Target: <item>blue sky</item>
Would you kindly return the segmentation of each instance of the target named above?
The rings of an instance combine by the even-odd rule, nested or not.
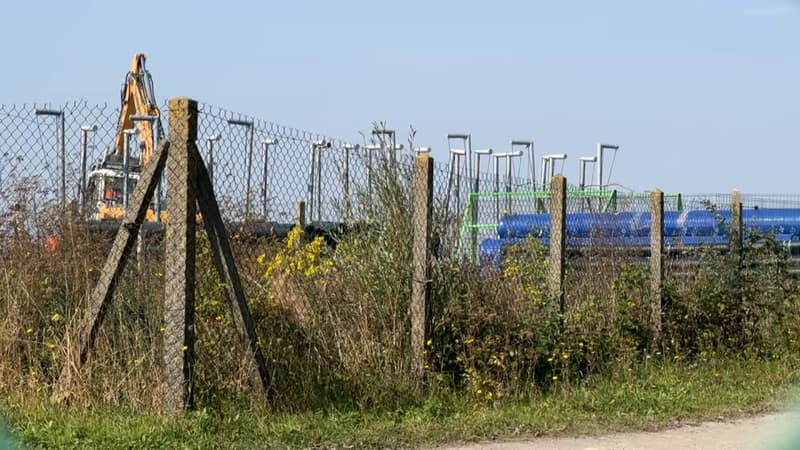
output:
[[[159,99],[184,95],[271,121],[354,141],[377,120],[397,129],[417,128],[417,144],[433,147],[435,158],[444,159],[447,132],[471,132],[475,146],[506,150],[511,139],[535,139],[538,153],[568,153],[570,157],[564,170],[570,180],[577,181],[577,157],[592,154],[598,141],[621,145],[611,180],[640,191],[654,188],[685,192],[725,192],[736,187],[748,192],[800,192],[800,16],[800,2],[790,0],[560,1],[406,1],[400,2],[349,1],[331,2],[142,1],[134,2],[16,2],[5,6],[0,22],[0,44],[5,60],[1,74],[0,104],[81,99],[117,104],[119,86],[134,52],[146,52]]]

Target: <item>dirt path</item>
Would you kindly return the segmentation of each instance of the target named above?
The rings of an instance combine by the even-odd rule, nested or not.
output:
[[[697,425],[689,425],[657,432],[620,433],[602,436],[570,438],[542,438],[524,441],[501,443],[487,443],[449,447],[448,450],[505,449],[520,450],[541,450],[545,449],[564,450],[617,450],[648,449],[659,450],[674,449],[735,450],[790,448],[800,448],[800,413],[793,412],[720,422],[710,422]],[[794,446],[783,446],[790,439]]]

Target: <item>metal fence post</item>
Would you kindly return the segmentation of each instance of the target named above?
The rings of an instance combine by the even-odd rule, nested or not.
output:
[[[245,176],[246,180],[245,195],[245,220],[250,221],[251,203],[251,187],[252,165],[253,144],[254,122],[252,121],[233,119],[228,119],[228,125],[242,126],[246,128],[246,149],[247,153],[246,166],[246,172]]]
[[[36,109],[34,112],[36,116],[49,116],[56,117],[58,121],[57,136],[57,150],[60,163],[60,179],[59,196],[60,210],[62,215],[66,213],[66,155],[65,132],[65,115],[64,110]]]
[[[206,137],[207,145],[207,164],[209,176],[212,186],[215,187],[214,174],[215,161],[214,160],[214,142],[218,141],[222,138],[220,134],[216,134],[214,135],[210,135]]]
[[[93,133],[97,131],[97,125],[87,126],[85,125],[81,127],[81,161],[79,186],[78,190],[79,202],[79,213],[82,217],[86,212],[86,196],[87,174],[87,164],[89,141],[88,136],[89,132]]]
[[[414,230],[413,247],[413,270],[414,270],[410,311],[412,327],[411,334],[412,368],[415,374],[422,377],[425,359],[425,342],[428,329],[428,317],[430,293],[432,209],[433,201],[433,176],[434,160],[429,154],[419,154],[416,158],[413,221]]]
[[[308,199],[309,203],[308,208],[308,212],[313,221],[313,214],[315,194],[315,183],[316,175],[315,177],[316,160],[317,146],[312,143],[311,148],[310,161],[310,165],[308,185]]]
[[[196,139],[198,110],[197,102],[186,98],[175,98],[169,100],[169,140],[171,144],[167,163],[168,195],[168,209],[166,243],[165,291],[163,357],[164,366],[163,383],[164,408],[167,413],[179,414],[193,405],[193,365],[195,334],[194,328],[195,294],[196,194],[193,187],[193,159],[189,157],[189,149]]]
[[[351,150],[359,151],[360,146],[357,144],[346,144],[343,146],[345,153],[345,158],[343,172],[343,192],[344,196],[345,222],[349,223],[352,219],[352,203],[350,189],[350,154]]]
[[[309,196],[310,206],[308,214],[310,220],[319,222],[322,220],[321,205],[322,161],[322,150],[331,147],[331,143],[323,139],[324,140],[317,140],[312,142],[311,155],[311,166],[309,184]]]
[[[60,117],[60,133],[61,137],[60,148],[61,170],[61,207],[62,215],[66,213],[66,160],[65,127],[65,115],[62,110]]]
[[[270,145],[277,145],[278,141],[277,139],[265,139],[262,143],[264,151],[263,159],[262,190],[261,194],[262,198],[262,214],[265,222],[269,220],[268,201],[269,188],[268,190],[269,149]]]
[[[472,227],[470,231],[470,256],[473,262],[477,262],[478,258],[478,230],[477,226],[480,220],[480,197],[479,193],[481,188],[480,183],[480,167],[481,157],[485,156],[491,159],[493,151],[493,149],[489,148],[487,149],[479,149],[474,151],[475,157],[475,172],[474,185],[472,191],[468,196],[468,206],[471,210],[471,215],[470,219]]]
[[[315,182],[316,186],[315,191],[315,198],[312,200],[315,205],[313,210],[316,217],[316,222],[321,222],[322,218],[322,208],[321,204],[322,198],[322,147],[318,147],[316,155],[316,163]]]
[[[160,116],[156,115],[133,115],[129,117],[135,128],[142,130],[138,128],[140,122],[144,122],[148,124],[150,128],[150,135],[152,148],[150,152],[150,156],[157,146],[159,142]],[[160,222],[161,210],[161,200],[162,192],[161,183],[158,184],[154,200],[154,222]],[[146,147],[145,146],[140,154],[139,164],[141,168],[149,162],[145,157],[149,157],[145,152]],[[146,132],[144,136],[146,139]]]
[[[138,129],[132,128],[123,131],[125,137],[124,141],[123,158],[123,170],[122,203],[123,214],[127,212],[129,201],[129,186],[130,168],[131,142],[134,135],[138,134]]]
[[[251,205],[251,186],[252,170],[253,148],[253,125],[252,121],[248,127],[247,142],[247,163],[246,186],[246,195],[245,216],[248,221],[250,219]]]
[[[494,188],[495,202],[495,220],[499,223],[501,217],[500,208],[500,195],[499,197],[500,187],[499,162],[500,158],[496,153],[493,156]]]
[[[654,190],[650,196],[651,221],[650,228],[650,239],[651,243],[650,266],[651,284],[650,288],[651,294],[651,327],[653,334],[654,342],[658,342],[661,330],[661,310],[662,306],[664,271],[663,264],[664,242],[664,196],[663,192],[659,190]]]
[[[552,178],[551,185],[551,200],[550,204],[551,224],[549,254],[549,273],[548,282],[551,295],[555,297],[559,303],[561,314],[566,312],[564,293],[565,259],[566,224],[566,193],[567,185],[566,178],[562,175],[557,175]]]

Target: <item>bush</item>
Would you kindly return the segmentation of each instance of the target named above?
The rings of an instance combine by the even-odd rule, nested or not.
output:
[[[788,270],[788,251],[772,236],[761,236],[753,234],[743,248],[741,256],[709,247],[701,247],[691,254],[697,262],[694,273],[686,280],[673,280],[670,297],[664,308],[664,347],[673,353],[680,355],[694,355],[721,352],[754,355],[780,355],[797,349],[797,328],[793,319],[798,307],[797,283]]]

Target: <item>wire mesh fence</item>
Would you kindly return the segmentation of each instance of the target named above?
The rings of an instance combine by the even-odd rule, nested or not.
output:
[[[414,274],[414,239],[418,234],[419,173],[412,137],[403,149],[382,124],[355,143],[283,126],[202,103],[198,105],[196,136],[165,119],[174,112],[164,105],[164,125],[171,145],[187,138],[203,159],[227,229],[259,238],[232,240],[235,260],[280,403],[316,405],[315,394],[325,389],[372,401],[392,390],[375,379],[405,382],[414,370],[409,355],[409,299],[416,283],[429,281],[434,297],[452,302],[431,311],[438,318],[431,333],[446,341],[453,330],[439,325],[453,319],[452,304],[462,301],[489,316],[502,307],[512,317],[522,298],[541,309],[546,302],[552,229],[553,192],[525,179],[490,170],[486,156],[476,177],[469,177],[463,160],[433,164],[429,247],[434,265],[429,276]],[[60,105],[0,106],[0,219],[4,269],[8,292],[29,292],[8,303],[3,333],[28,348],[20,357],[6,347],[4,355],[37,372],[37,379],[17,374],[17,384],[45,389],[52,384],[58,367],[71,357],[65,343],[69,324],[77,322],[111,247],[113,234],[97,232],[103,227],[72,228],[66,224],[107,223],[116,232],[121,216],[108,210],[126,210],[149,165],[140,159],[141,138],[130,133],[128,171],[107,162],[117,136],[119,110],[79,102]],[[233,398],[257,399],[253,356],[242,350],[240,320],[230,308],[230,283],[220,276],[206,219],[187,195],[187,165],[166,165],[154,200],[145,205],[151,225],[122,274],[96,345],[98,357],[90,359],[86,394],[106,401],[140,405],[164,403],[163,392],[175,391],[183,366],[168,374],[161,370],[195,347],[193,388],[201,405]],[[651,194],[574,188],[566,191],[564,294],[568,314],[590,314],[592,309],[614,311],[649,295],[643,284],[650,276],[652,211]],[[719,256],[730,252],[733,194],[684,195],[667,193],[664,197],[664,236],[666,279],[685,279],[692,274],[700,245]],[[744,228],[771,232],[789,246],[800,241],[800,196],[742,194]],[[158,220],[197,235],[196,247],[184,248],[196,270],[193,285],[181,286],[177,274],[192,267],[165,264],[165,252],[176,252],[174,235],[153,232],[161,229]],[[184,304],[170,303],[170,294],[192,290],[196,315],[187,315]],[[478,328],[459,331],[460,346],[484,332]],[[304,220],[298,217],[298,201],[305,203]],[[174,330],[173,325],[188,320],[192,326]]]
[[[351,157],[355,163],[357,155],[349,155],[353,149],[346,148],[344,143],[327,137],[262,121],[208,105],[200,104],[199,133],[206,162],[212,171],[215,189],[222,202],[226,219],[233,221],[254,220],[293,223],[296,201],[305,199],[309,210],[309,220],[318,222],[339,220],[341,212],[333,207],[334,200],[341,198],[351,183],[364,177],[361,165],[347,166]]]
[[[119,111],[105,105],[90,105],[85,102],[72,102],[59,105],[46,104],[0,105],[0,223],[6,230],[16,222],[17,228],[23,228],[22,217],[35,218],[50,217],[64,208],[76,206],[86,186],[81,180],[82,175],[90,171],[104,144],[113,142]],[[25,226],[30,231],[38,227],[29,221]],[[40,220],[38,225],[58,222],[51,220]]]

